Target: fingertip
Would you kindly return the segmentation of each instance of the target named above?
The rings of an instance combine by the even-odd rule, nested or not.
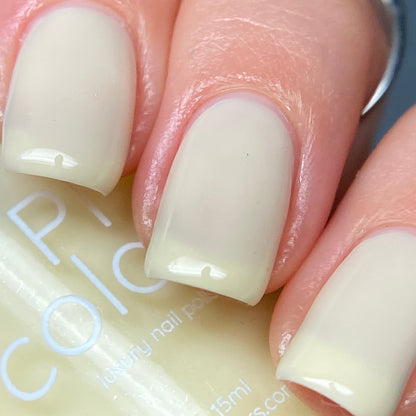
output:
[[[408,416],[414,413],[413,395],[415,390],[414,351],[415,341],[412,320],[415,314],[413,294],[416,214],[414,200],[416,185],[414,177],[416,108],[412,108],[396,124],[385,137],[363,167],[336,211],[325,231],[298,272],[285,288],[275,310],[270,329],[270,342],[272,354],[278,366],[277,376],[297,383],[294,388],[299,396],[325,416],[348,409],[353,415],[395,415]],[[335,402],[322,401],[322,394]],[[310,389],[299,388],[299,384]]]
[[[251,2],[240,3],[237,17],[232,2],[206,2],[203,7],[198,7],[199,2],[182,2],[174,33],[167,84],[160,113],[136,176],[134,204],[136,227],[147,242],[151,240],[170,170],[178,150],[185,139],[190,120],[208,101],[229,93],[253,92],[271,101],[281,112],[288,121],[298,145],[294,146],[294,166],[288,210],[283,228],[276,231],[279,244],[273,267],[269,269],[269,291],[275,290],[287,281],[299,267],[326,223],[349,147],[354,137],[362,109],[374,83],[381,75],[380,63],[385,57],[385,39],[370,6],[364,2],[346,2],[342,8],[322,6],[320,1],[295,3],[283,1],[277,3],[265,1],[260,6]],[[239,224],[240,229],[253,222],[252,215]],[[244,240],[250,240],[251,233],[247,232]],[[377,53],[372,54],[375,41]],[[231,224],[235,215],[229,215]]]
[[[6,168],[16,172],[49,177],[85,186],[107,195],[115,187],[121,175],[131,173],[137,166],[155,119],[163,90],[170,37],[178,1],[170,1],[161,9],[147,2],[118,2],[103,0],[70,3],[52,0],[31,2],[26,1],[6,2],[2,9],[4,36],[1,40],[0,63],[3,75],[0,96],[4,111],[2,139],[3,157]],[[154,25],[158,19],[161,27]]]

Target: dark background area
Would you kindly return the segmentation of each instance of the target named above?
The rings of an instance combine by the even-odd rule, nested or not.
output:
[[[416,104],[416,0],[402,0],[406,23],[405,48],[401,66],[394,80],[386,98],[386,104],[383,112],[383,116],[374,140],[375,145],[404,112],[414,104]]]

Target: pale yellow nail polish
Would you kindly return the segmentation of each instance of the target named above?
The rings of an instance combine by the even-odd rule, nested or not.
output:
[[[369,237],[358,244],[334,272],[317,297],[300,328],[290,344],[277,369],[277,378],[300,384],[329,398],[356,416],[389,416],[393,414],[416,361],[416,304],[414,298],[416,287],[416,233],[402,229],[388,229]]]
[[[113,189],[120,177],[124,167],[131,136],[136,94],[136,71],[135,54],[131,40],[122,22],[106,10],[94,7],[84,7],[77,5],[66,5],[47,10],[33,21],[24,37],[12,76],[3,123],[2,154],[3,166],[10,171],[49,177],[85,186],[107,194]]]
[[[289,132],[279,113],[252,94],[240,94],[222,97],[206,108],[192,123],[185,135],[172,165],[159,208],[145,262],[146,274],[151,277],[157,277],[198,287],[237,299],[253,305],[261,299],[270,277],[288,210],[291,192],[293,161],[293,146]]]

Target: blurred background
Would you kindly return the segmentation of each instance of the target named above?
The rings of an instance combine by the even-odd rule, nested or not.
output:
[[[383,112],[383,116],[373,143],[375,145],[404,112],[414,104],[416,104],[416,0],[401,0],[400,2],[403,6],[406,23],[405,48],[401,66],[389,90],[386,100],[386,104]]]

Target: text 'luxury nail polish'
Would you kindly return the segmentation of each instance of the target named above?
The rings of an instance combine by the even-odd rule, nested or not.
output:
[[[106,197],[90,190],[46,178],[6,172],[0,165],[0,196],[0,217],[0,415],[39,416],[51,415],[70,416],[90,415],[111,416],[216,416],[234,415],[257,416],[318,416],[291,394],[286,385],[275,380],[271,367],[267,337],[270,318],[278,294],[266,295],[258,306],[251,307],[199,289],[146,278],[143,265],[145,250],[134,229],[130,209],[132,177],[123,178],[114,191]]]

